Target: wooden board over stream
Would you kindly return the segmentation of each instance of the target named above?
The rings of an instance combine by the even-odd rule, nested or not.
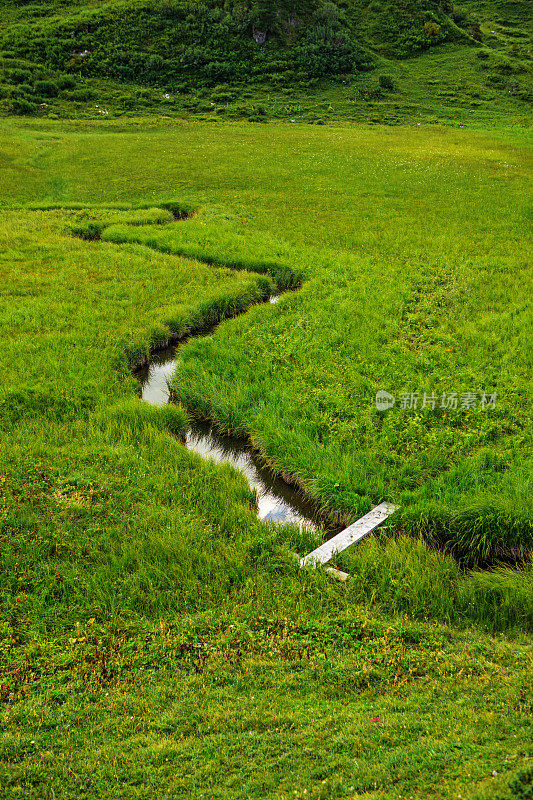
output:
[[[378,526],[398,508],[388,502],[383,502],[360,519],[304,557],[300,558],[300,566],[313,565],[320,563],[325,564],[337,553],[341,552],[362,538]]]

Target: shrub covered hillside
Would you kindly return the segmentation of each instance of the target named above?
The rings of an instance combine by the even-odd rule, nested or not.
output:
[[[157,89],[159,102],[167,101],[167,111],[172,110],[174,95],[190,96],[183,109],[187,112],[227,111],[225,106],[235,99],[235,87],[246,85],[291,93],[333,83],[352,84],[357,78],[378,68],[392,68],[393,76],[397,62],[444,46],[479,53],[478,71],[489,70],[483,77],[490,87],[527,99],[527,68],[529,61],[526,28],[527,9],[520,2],[511,4],[516,18],[501,18],[498,37],[494,35],[498,9],[491,6],[479,13],[473,8],[455,7],[451,0],[294,0],[151,0],[85,0],[33,3],[6,1],[0,13],[0,108],[5,112],[19,114],[54,113],[62,104],[84,104],[102,98],[102,79],[116,87],[126,84],[145,87],[145,95],[114,95],[115,105],[123,112],[155,103],[149,89]],[[395,91],[395,79],[386,73],[378,82],[360,87],[360,97],[370,101]],[[202,103],[202,92],[219,89]]]

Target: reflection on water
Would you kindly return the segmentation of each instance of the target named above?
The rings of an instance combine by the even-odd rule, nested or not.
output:
[[[142,387],[142,399],[152,405],[161,406],[167,404],[170,398],[170,393],[169,384],[176,366],[176,346],[171,346],[153,355],[149,364],[141,369],[137,374],[141,381]]]
[[[260,519],[281,522],[303,522],[314,527],[312,520],[314,510],[311,504],[307,503],[297,491],[276,476],[255,457],[247,440],[217,433],[210,424],[194,421],[189,426],[186,437],[186,443],[188,448],[197,452],[205,458],[210,458],[218,462],[229,462],[242,472],[247,479],[250,486],[256,490],[258,502],[258,515]]]
[[[250,444],[247,440],[217,433],[210,424],[194,421],[189,424],[186,434],[186,446],[206,458],[210,458],[217,462],[229,462],[241,471],[256,492],[258,503],[258,517],[263,520],[269,520],[277,522],[295,522],[315,528],[316,510],[300,493],[276,476],[260,462],[253,452]],[[153,355],[149,364],[137,372],[142,384],[142,399],[153,405],[164,405],[169,402],[170,396],[169,382],[175,369],[179,345],[169,347]],[[273,303],[278,298],[270,298]]]

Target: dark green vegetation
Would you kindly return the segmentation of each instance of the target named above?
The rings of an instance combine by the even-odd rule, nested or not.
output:
[[[21,3],[7,0],[0,10],[0,110],[7,114],[75,117],[164,115],[170,117],[246,118],[258,122],[280,119],[320,123],[340,119],[386,122],[449,120],[475,126],[503,118],[523,124],[531,97],[531,18],[528,0],[453,3],[449,0],[340,0],[336,3],[320,0],[225,2],[214,0],[88,0]]]
[[[149,124],[4,120],[0,125],[0,288],[2,293],[0,421],[0,622],[1,798],[273,798],[312,797],[515,798],[530,790],[533,594],[531,547],[530,309],[527,264],[527,153],[521,133],[473,134],[465,129]],[[397,500],[402,509],[380,533],[337,560],[354,577],[342,585],[320,571],[299,571],[295,554],[310,551],[316,536],[293,526],[266,525],[256,519],[253,496],[241,475],[188,452],[178,439],[187,419],[181,404],[158,409],[141,404],[132,370],[158,344],[249,309],[205,338],[185,344],[175,383],[180,401],[229,428],[248,433],[270,462],[306,487],[328,512],[349,522],[381,499]],[[373,398],[378,387],[401,391],[497,391],[496,409],[377,412]],[[518,565],[464,570],[464,564],[518,558]],[[275,290],[298,285],[275,305],[259,303]]]

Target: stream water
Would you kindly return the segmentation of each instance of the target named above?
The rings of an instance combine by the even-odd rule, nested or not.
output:
[[[315,528],[318,521],[317,509],[295,489],[277,476],[257,458],[248,440],[226,435],[218,434],[210,424],[191,420],[186,432],[186,446],[205,458],[220,462],[229,462],[242,472],[251,487],[256,490],[257,500],[257,511],[259,519],[279,522],[295,522]],[[164,405],[170,401],[169,383],[178,361],[181,342],[155,353],[147,366],[136,372],[142,386],[142,399],[153,405]],[[276,302],[277,297],[273,297],[270,302]]]

